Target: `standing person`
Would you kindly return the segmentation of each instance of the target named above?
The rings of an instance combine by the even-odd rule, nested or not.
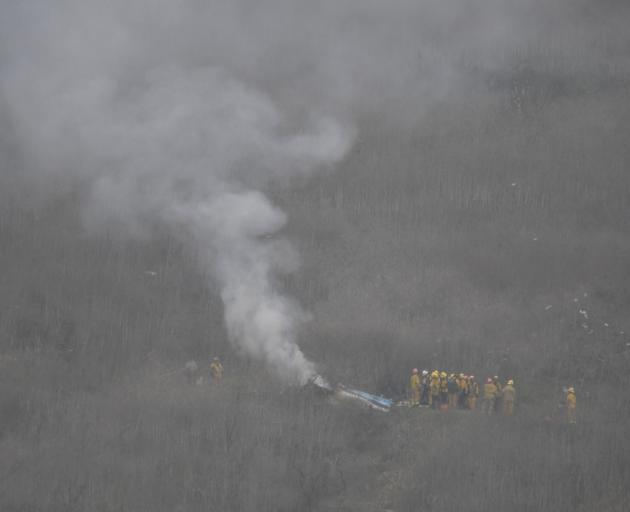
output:
[[[430,406],[430,378],[428,370],[423,370],[422,373],[421,386],[421,390],[420,405],[425,406]]]
[[[493,383],[496,388],[496,392],[494,404],[494,413],[498,413],[502,412],[502,399],[503,401],[502,392],[502,387],[499,380],[498,376],[495,375],[493,378]]]
[[[448,380],[447,373],[443,371],[440,374],[440,399],[441,405],[445,406],[444,409],[448,408]]]
[[[478,397],[479,397],[479,386],[475,379],[474,375],[471,375],[468,380],[468,386],[469,390],[468,395],[468,408],[471,410],[475,410]]]
[[[440,404],[440,377],[438,371],[434,370],[431,375],[430,387],[431,395],[431,404],[433,409],[438,409]]]
[[[497,390],[497,388],[492,379],[493,378],[488,377],[485,385],[484,386],[484,392],[482,406],[482,411],[489,415],[493,413],[495,405]]]
[[[457,381],[458,385],[458,404],[459,408],[464,409],[466,408],[467,400],[469,392],[468,384],[468,380],[465,374],[461,373]]]
[[[459,389],[458,381],[454,373],[451,373],[448,378],[447,382],[448,396],[448,400],[449,408],[455,408],[457,404],[457,400]]]
[[[220,384],[222,380],[223,376],[223,367],[218,357],[215,356],[212,361],[210,365],[210,373],[211,379],[214,384]]]
[[[577,406],[575,391],[573,387],[569,387],[567,391],[566,398],[567,420],[569,424],[576,424],[576,404]]]
[[[510,379],[505,386],[502,391],[503,411],[504,415],[509,416],[513,414],[514,408],[515,398],[515,394],[514,381]]]
[[[420,398],[420,378],[418,374],[418,370],[419,369],[415,368],[412,370],[412,374],[410,378],[411,403],[411,406],[419,406]]]

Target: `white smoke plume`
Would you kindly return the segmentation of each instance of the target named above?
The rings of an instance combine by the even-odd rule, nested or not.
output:
[[[545,28],[522,14],[531,5],[558,5],[565,0],[486,0],[474,6],[464,0],[444,1],[274,0],[111,0],[107,2],[91,0],[0,2],[0,136],[10,131],[19,150],[22,178],[48,192],[58,186],[81,191],[86,226],[115,225],[130,236],[149,236],[154,225],[165,225],[187,242],[193,241],[201,262],[221,287],[229,336],[238,348],[265,361],[288,381],[303,382],[316,373],[296,344],[297,329],[307,314],[273,287],[274,274],[295,270],[297,257],[279,234],[287,219],[264,195],[268,186],[339,163],[353,143],[356,119],[375,114],[416,121],[419,113],[458,84],[458,62],[467,52],[491,66],[493,56],[505,54],[505,41],[536,40]],[[542,18],[555,20],[552,7]]]
[[[39,34],[51,48],[39,48],[28,57],[40,57],[42,61],[23,59],[12,62],[10,77],[2,80],[3,94],[13,114],[19,136],[29,145],[28,165],[38,173],[77,178],[88,191],[83,204],[87,226],[115,223],[131,235],[145,236],[156,223],[167,225],[186,242],[193,240],[201,262],[220,286],[229,337],[238,348],[270,365],[285,381],[303,383],[316,375],[314,365],[307,360],[296,344],[297,326],[307,316],[291,299],[281,296],[272,284],[274,274],[294,270],[297,258],[286,241],[273,237],[286,224],[286,217],[260,191],[270,179],[284,179],[333,164],[342,158],[352,143],[353,132],[332,118],[310,110],[297,131],[287,129],[288,118],[265,93],[236,79],[226,67],[207,65],[193,67],[167,64],[146,67],[137,83],[126,83],[122,61],[135,51],[133,45],[110,53],[99,48],[83,49],[78,37],[88,37],[84,27],[61,34],[54,23],[63,21],[49,11]],[[124,29],[115,20],[108,20],[105,29],[114,38]],[[76,15],[82,10],[76,3],[68,13]]]
[[[295,343],[296,327],[303,314],[294,303],[278,294],[272,285],[272,274],[292,269],[294,256],[283,242],[265,238],[281,230],[286,221],[284,214],[272,206],[264,194],[248,187],[263,184],[267,178],[308,172],[320,165],[333,163],[343,156],[351,141],[351,135],[330,119],[316,119],[305,133],[285,136],[280,133],[282,119],[272,102],[262,94],[249,89],[219,70],[208,69],[188,75],[182,70],[170,69],[148,78],[150,85],[125,105],[116,97],[118,85],[107,80],[66,84],[54,102],[42,104],[42,119],[26,129],[53,158],[47,164],[62,167],[67,159],[77,158],[93,172],[86,208],[87,223],[115,222],[139,235],[158,219],[189,239],[194,239],[202,262],[221,286],[228,334],[237,347],[268,363],[288,381],[304,383],[315,374],[313,365],[307,361]],[[15,101],[29,102],[32,98],[20,98],[22,91],[14,91]]]

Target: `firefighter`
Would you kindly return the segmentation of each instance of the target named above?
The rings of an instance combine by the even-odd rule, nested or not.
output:
[[[467,400],[469,392],[468,384],[468,380],[465,374],[461,373],[457,381],[458,385],[458,405],[460,409],[466,409]]]
[[[455,408],[457,404],[457,400],[459,391],[458,381],[454,373],[451,373],[448,377],[447,383],[448,397],[448,402],[449,408]]]
[[[508,416],[512,416],[514,409],[515,395],[514,380],[509,380],[506,386],[502,389],[503,414]]]
[[[493,383],[496,388],[496,392],[494,404],[494,412],[499,414],[502,410],[502,387],[499,380],[498,376],[495,375],[493,378]]]
[[[468,379],[468,390],[469,388],[468,397],[468,408],[471,410],[475,410],[477,400],[479,396],[479,386],[475,379],[474,375],[470,375]]]
[[[448,377],[446,372],[442,371],[440,374],[440,400],[442,405],[448,406]]]
[[[220,384],[222,380],[223,374],[223,367],[218,357],[214,357],[210,365],[210,373],[211,379],[214,384]]]
[[[412,374],[410,378],[411,403],[411,406],[418,406],[420,399],[420,379],[418,370],[419,369],[415,368],[412,370]]]
[[[566,398],[567,418],[568,424],[576,424],[576,398],[575,391],[573,387],[569,387],[567,391]]]
[[[430,378],[428,370],[423,370],[422,373],[421,386],[421,390],[420,405],[425,406],[430,406]]]
[[[440,377],[438,371],[434,370],[431,375],[430,385],[431,397],[431,404],[433,409],[439,408],[440,402]]]
[[[487,414],[492,414],[494,410],[496,399],[497,392],[497,388],[492,378],[488,377],[485,385],[484,386],[484,392],[482,406],[482,411]]]

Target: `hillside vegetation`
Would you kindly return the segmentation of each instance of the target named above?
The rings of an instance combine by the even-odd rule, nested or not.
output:
[[[531,48],[507,58],[501,74],[469,61],[467,92],[442,99],[415,120],[401,124],[366,112],[359,125],[357,142],[341,165],[311,178],[275,184],[267,191],[290,217],[284,234],[296,247],[303,261],[298,272],[278,279],[278,287],[301,303],[313,316],[300,334],[299,344],[327,378],[395,398],[405,398],[410,369],[416,367],[515,378],[518,397],[515,417],[487,417],[468,411],[438,412],[397,408],[387,415],[334,404],[306,389],[285,388],[261,364],[231,349],[223,324],[221,301],[209,277],[199,272],[195,256],[167,233],[142,241],[126,239],[115,231],[95,233],[84,229],[76,189],[44,200],[12,186],[15,160],[4,157],[0,234],[0,507],[4,512],[51,511],[372,511],[626,511],[630,502],[630,398],[626,390],[630,363],[630,73],[622,68],[584,69]],[[227,376],[221,388],[189,386],[180,371],[187,360],[196,359],[205,371],[212,355],[221,355]],[[558,407],[569,384],[577,388],[579,421],[570,429]]]

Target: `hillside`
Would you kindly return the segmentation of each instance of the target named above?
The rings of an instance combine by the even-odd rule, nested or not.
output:
[[[4,8],[19,20],[13,28],[0,19],[0,95],[0,508],[3,512],[388,511],[626,511],[630,502],[630,398],[625,389],[630,368],[630,45],[624,2],[528,2],[487,1],[476,14],[466,2],[368,6],[360,17],[353,2],[301,9],[272,1],[269,11],[245,2],[216,12],[192,2],[146,9],[67,7],[56,13]],[[273,359],[299,354],[293,340],[326,380],[405,400],[412,367],[515,379],[518,399],[513,417],[469,411],[395,407],[386,414],[336,402],[287,378],[292,363]],[[191,385],[184,364],[194,359],[206,379],[212,356],[220,356],[226,371],[222,385]],[[568,426],[563,406],[568,385],[577,388],[578,423]],[[253,309],[233,310],[243,296],[255,303]],[[277,334],[272,343],[255,344],[261,332]]]
[[[365,137],[337,172],[273,194],[292,220],[285,234],[299,249],[303,267],[280,284],[314,314],[299,342],[329,378],[402,398],[411,364],[516,378],[520,409],[513,419],[479,417],[476,413],[395,410],[387,416],[337,408],[294,390],[285,391],[259,364],[235,353],[227,342],[219,299],[184,248],[168,236],[141,242],[85,233],[73,197],[29,207],[5,200],[0,232],[4,273],[2,299],[2,509],[6,510],[125,510],[249,510],[413,510],[451,510],[465,503],[468,511],[512,506],[517,510],[620,510],[627,501],[627,396],[619,391],[628,369],[627,324],[627,265],[629,250],[626,173],[611,165],[598,165],[598,180],[592,180],[586,160],[581,170],[570,164],[582,135],[572,130],[573,118],[545,133],[546,108],[528,115],[505,109],[498,127],[495,109],[476,116],[473,126],[448,126],[463,115],[457,106],[446,105],[433,113],[433,122],[414,128],[405,141],[387,132]],[[202,363],[215,353],[223,356],[228,375],[223,390],[189,388],[175,371],[192,357]],[[608,162],[626,161],[627,148],[618,134],[629,130],[622,117],[606,132],[589,126],[593,146],[605,145]],[[578,387],[581,422],[575,431],[545,419],[554,416],[563,385]],[[471,164],[470,151],[479,132],[492,142],[493,151],[478,150]],[[591,329],[583,329],[582,307],[589,311]],[[562,109],[568,116],[575,106],[569,102]],[[595,165],[595,152],[582,156]],[[553,173],[535,166],[542,161]]]

